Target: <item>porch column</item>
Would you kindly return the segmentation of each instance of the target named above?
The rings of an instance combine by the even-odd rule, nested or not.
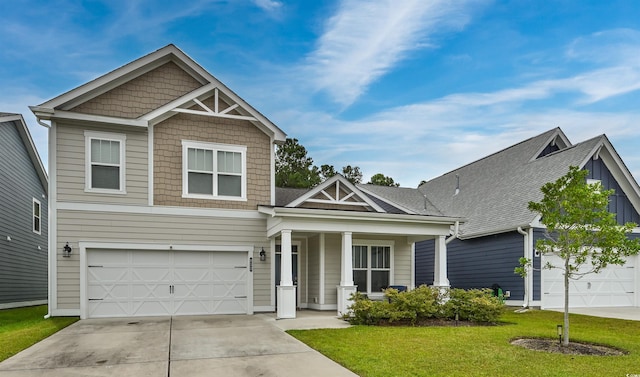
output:
[[[292,275],[292,259],[291,238],[292,230],[281,230],[281,279],[277,288],[277,318],[281,319],[286,318],[296,318],[296,288],[293,284]]]
[[[339,317],[347,313],[351,302],[350,296],[357,291],[353,281],[352,244],[352,232],[343,232],[342,235],[341,270],[341,275],[340,286],[337,287],[338,290],[337,295],[337,313]]]
[[[434,272],[434,280],[433,285],[437,287],[446,288],[450,287],[450,283],[447,277],[447,248],[445,240],[445,236],[438,236],[435,240],[435,249]]]

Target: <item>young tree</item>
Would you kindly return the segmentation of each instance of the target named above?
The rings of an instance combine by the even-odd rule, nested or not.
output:
[[[306,188],[310,188],[315,186],[321,182],[320,172],[317,167],[313,165],[313,159],[307,156],[307,151],[305,147],[298,143],[298,139],[287,138],[283,145],[278,146],[276,153],[276,173],[275,178],[277,187]]]
[[[597,273],[610,264],[622,265],[626,262],[625,257],[637,254],[640,250],[640,240],[626,237],[637,224],[630,223],[618,225],[615,214],[608,212],[608,199],[614,190],[604,190],[600,183],[588,184],[586,178],[588,171],[571,166],[568,173],[554,182],[548,183],[542,186],[543,199],[539,202],[528,202],[528,208],[541,216],[540,222],[546,226],[545,238],[537,241],[536,248],[539,253],[558,256],[562,262],[557,265],[547,262],[543,269],[561,269],[564,277],[564,312],[563,345],[569,345],[569,281],[579,279],[590,273]],[[520,265],[515,272],[525,276],[531,264],[531,260],[520,258]]]
[[[396,187],[400,186],[400,183],[398,183],[394,182],[393,178],[384,175],[380,173],[373,175],[368,183],[369,184],[384,186],[389,186]]]

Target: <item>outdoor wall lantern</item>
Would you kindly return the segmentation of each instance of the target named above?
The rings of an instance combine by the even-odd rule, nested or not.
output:
[[[72,249],[68,242],[67,242],[63,248],[63,257],[67,257],[66,258],[70,257],[72,250]]]
[[[563,325],[559,324],[557,326],[557,334],[559,338],[559,343],[562,343],[563,327]]]
[[[260,253],[259,252],[260,260],[261,261],[266,261],[266,253],[264,249],[264,247],[262,247]]]

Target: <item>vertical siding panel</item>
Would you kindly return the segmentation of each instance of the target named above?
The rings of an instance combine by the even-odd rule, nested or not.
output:
[[[468,240],[453,240],[448,246],[448,268],[447,272],[451,287],[467,289],[476,288],[489,288],[494,284],[499,284],[503,290],[510,290],[512,299],[522,299],[524,295],[524,281],[520,276],[514,273],[514,268],[519,265],[519,259],[523,254],[523,236],[516,232],[511,232]],[[434,240],[420,242],[416,246],[416,284],[433,284]]]

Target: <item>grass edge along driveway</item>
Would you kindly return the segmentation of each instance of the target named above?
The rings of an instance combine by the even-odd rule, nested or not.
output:
[[[392,327],[356,326],[346,329],[292,330],[287,332],[362,377],[418,376],[615,376],[640,375],[640,322],[578,315],[571,315],[571,340],[603,344],[627,350],[629,354],[621,356],[583,356],[554,354],[526,349],[509,344],[510,340],[520,337],[534,337],[555,338],[557,324],[562,324],[562,313],[536,310],[519,314],[509,310],[501,318],[501,325],[484,327]]]
[[[47,313],[47,305],[36,306],[20,308],[4,309],[0,310],[0,362],[7,359],[25,349],[77,321],[79,317],[53,317],[45,320],[44,317]]]

